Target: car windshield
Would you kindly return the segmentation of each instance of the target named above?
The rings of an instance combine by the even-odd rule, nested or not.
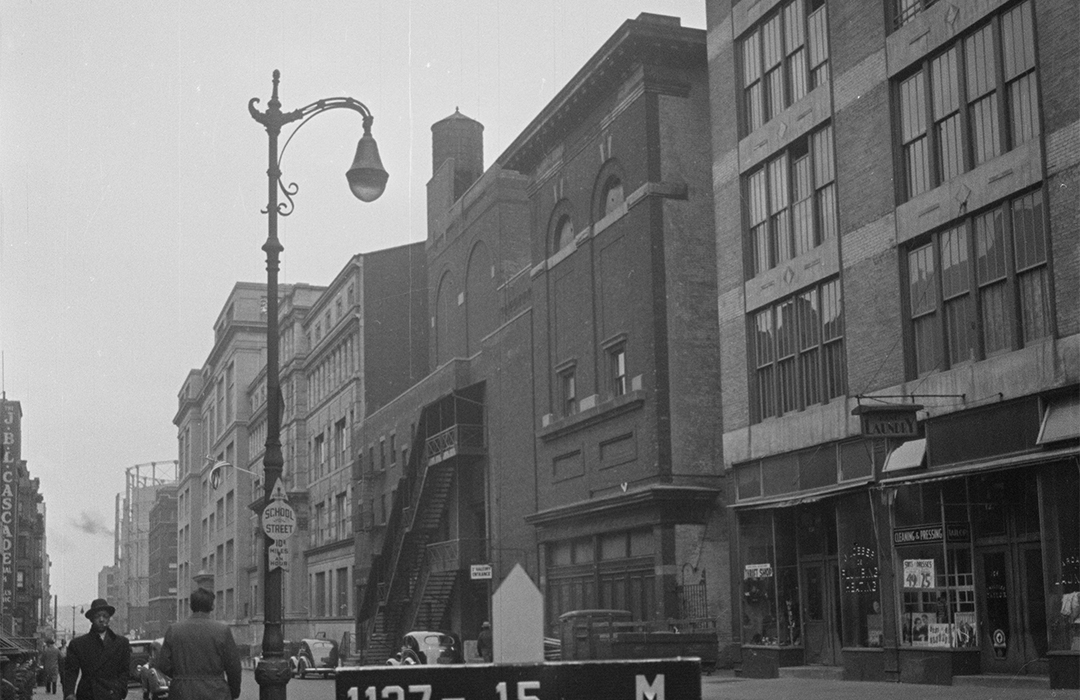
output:
[[[431,646],[453,646],[454,640],[452,636],[441,634],[430,634],[425,636],[424,641],[425,644]]]
[[[311,641],[309,644],[313,653],[320,653],[327,654],[331,652],[334,646],[332,642],[326,641]]]
[[[130,644],[132,654],[149,654],[152,649],[152,642],[134,642]]]

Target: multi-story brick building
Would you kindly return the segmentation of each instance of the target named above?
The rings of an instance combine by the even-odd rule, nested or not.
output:
[[[147,637],[156,638],[162,636],[170,623],[177,620],[176,602],[177,598],[177,486],[175,482],[157,488],[154,502],[150,510],[148,519],[149,529],[147,541],[148,555],[148,608],[144,631]]]
[[[681,27],[678,19],[645,14],[623,24],[490,168],[483,170],[482,125],[458,113],[433,125],[433,177],[428,186],[428,270],[430,293],[432,375],[365,421],[357,442],[363,456],[357,565],[369,565],[360,580],[359,642],[367,661],[382,661],[388,637],[416,627],[448,627],[472,639],[488,615],[491,591],[519,563],[541,587],[546,599],[546,631],[557,635],[559,614],[576,608],[626,608],[643,626],[689,617],[714,618],[729,607],[721,494],[715,270],[710,171],[705,33]],[[493,581],[473,581],[468,574],[473,563],[491,563]]]
[[[962,3],[927,0],[710,0],[707,4],[725,461],[735,476],[732,625],[740,636],[743,675],[776,676],[779,667],[814,664],[842,669],[843,677],[945,683],[958,675],[981,673],[1050,673],[1053,684],[1076,683],[1080,628],[1061,611],[1080,591],[1078,485],[1078,318],[1077,183],[1080,161],[1078,5],[1070,0],[998,0]]]
[[[0,573],[0,621],[4,630],[18,637],[34,638],[43,629],[50,614],[51,593],[48,586],[47,557],[45,550],[45,505],[38,478],[32,478],[26,461],[22,459],[22,404],[0,394],[0,493],[0,539],[4,552],[3,564]]]
[[[284,621],[297,620],[306,628],[291,631],[290,638],[300,638],[306,633],[308,615],[302,552],[309,546],[309,519],[306,480],[308,452],[296,446],[306,444],[306,418],[308,407],[308,385],[304,369],[304,360],[309,350],[309,338],[303,329],[304,319],[326,288],[300,283],[281,289],[282,297],[279,303],[280,359],[279,383],[283,396],[282,407],[281,438],[284,461],[282,479],[291,503],[298,515],[298,527],[290,541],[289,568],[283,577]],[[264,539],[258,518],[263,495],[261,473],[266,437],[266,373],[264,364],[256,378],[246,389],[246,398],[252,410],[248,434],[249,461],[245,468],[253,477],[252,502],[248,514],[252,536],[244,559],[249,583],[243,616],[258,624],[262,617],[263,605],[262,547]],[[252,627],[246,643],[261,644],[261,628]]]
[[[177,499],[177,613],[181,619],[189,614],[189,593],[196,584],[216,593],[215,617],[232,624],[238,643],[250,643],[249,619],[243,603],[250,585],[245,555],[250,549],[251,530],[245,508],[253,501],[252,476],[236,469],[223,470],[220,483],[211,483],[212,464],[220,459],[237,466],[249,464],[249,428],[252,407],[246,399],[248,387],[263,368],[266,339],[265,284],[236,283],[214,325],[214,344],[202,369],[190,371],[179,393],[179,409],[173,421],[178,430]]]
[[[285,460],[282,483],[298,515],[298,530],[289,540],[290,567],[284,579],[285,633],[290,639],[322,634],[336,639],[353,630],[352,474],[355,451],[351,448],[354,431],[364,414],[377,408],[426,374],[427,330],[423,243],[354,256],[328,287],[282,284],[279,323],[283,417],[281,439]],[[215,325],[215,344],[202,370],[191,371],[181,390],[177,416],[179,451],[177,510],[177,614],[187,615],[187,592],[196,584],[216,591],[215,616],[229,622],[239,645],[258,646],[262,633],[262,532],[257,521],[263,499],[262,462],[266,437],[266,388],[264,350],[266,342],[265,285],[237,283]],[[212,479],[212,465],[219,460],[232,464]]]
[[[284,577],[285,633],[290,639],[321,634],[337,640],[355,630],[353,503],[357,495],[354,436],[362,419],[427,374],[426,282],[422,242],[353,256],[327,287],[298,286],[284,296],[280,309],[281,365],[280,380],[283,396],[282,447],[285,458],[283,483],[300,521],[298,531],[290,540],[290,568]],[[254,410],[249,469],[259,475],[265,440],[265,366],[248,393]],[[251,602],[253,610],[261,610],[262,602],[257,586],[262,579],[262,536],[257,520],[263,484],[257,476],[251,528],[258,533],[249,559],[252,577]],[[254,644],[261,638],[261,627],[255,632]]]

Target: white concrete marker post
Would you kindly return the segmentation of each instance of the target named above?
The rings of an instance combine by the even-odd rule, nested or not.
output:
[[[543,595],[519,563],[502,582],[493,596],[492,630],[493,634],[493,662],[498,663],[535,663],[544,661],[543,646]]]

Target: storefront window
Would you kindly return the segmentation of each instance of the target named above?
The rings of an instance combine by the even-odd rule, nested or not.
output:
[[[977,647],[979,622],[976,615],[974,570],[972,565],[971,528],[968,518],[966,484],[963,478],[939,483],[899,487],[897,492],[896,525],[893,531],[893,555],[900,593],[900,646],[960,647]]]
[[[1050,469],[1042,475],[1041,490],[1047,528],[1043,541],[1048,579],[1049,644],[1052,651],[1080,650],[1080,473],[1074,461]]]
[[[776,565],[771,513],[767,511],[746,511],[739,515],[739,551],[742,568],[741,599],[742,637],[743,643],[752,644],[774,645],[778,643],[778,622],[776,614]]]
[[[877,548],[870,496],[865,491],[845,496],[838,505],[838,529],[840,545],[842,644],[847,647],[883,647],[883,622],[878,581],[879,570]]]

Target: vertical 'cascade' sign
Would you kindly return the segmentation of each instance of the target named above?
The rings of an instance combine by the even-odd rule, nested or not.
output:
[[[21,412],[19,403],[0,399],[0,447],[2,454],[0,461],[0,563],[0,621],[8,619],[13,613],[15,519],[15,491],[17,467],[21,453],[20,436]]]

